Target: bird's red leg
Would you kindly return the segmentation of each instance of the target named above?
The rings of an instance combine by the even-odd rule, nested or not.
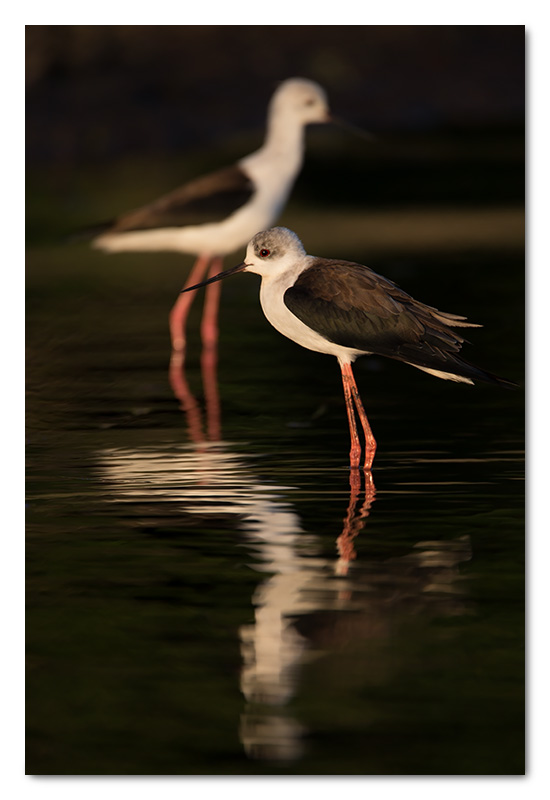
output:
[[[218,314],[221,291],[221,282],[219,281],[206,287],[202,321],[201,324],[201,335],[203,346],[208,349],[215,349],[218,341]],[[208,272],[208,278],[213,277],[222,271],[223,261],[222,257],[214,257],[211,262],[210,268]]]
[[[345,400],[350,432],[351,445],[350,452],[350,466],[358,469],[361,456],[361,446],[357,430],[352,393],[352,388],[353,376],[351,372],[351,365],[348,363],[340,363]]]
[[[173,361],[178,361],[180,365],[183,364],[185,349],[185,327],[186,321],[195,293],[191,292],[180,294],[170,313],[169,321],[171,338],[173,353]],[[185,284],[184,289],[201,281],[208,267],[210,261],[210,257],[206,255],[201,255],[196,261],[190,274]]]
[[[350,392],[356,407],[365,436],[365,458],[364,469],[369,472],[372,467],[377,445],[361,400],[353,374],[351,364],[342,364],[342,375],[346,374],[349,382]]]
[[[184,371],[185,345],[185,324],[195,293],[180,294],[170,313],[170,332],[172,344],[172,350],[169,371],[169,380],[175,395],[180,402],[182,410],[186,413],[191,440],[197,443],[204,441],[201,423],[199,406],[188,386]],[[209,256],[200,256],[196,261],[184,287],[190,286],[200,282],[206,271],[210,260]]]
[[[203,345],[201,357],[201,365],[206,407],[208,438],[212,441],[219,441],[221,437],[221,416],[217,377],[218,313],[221,289],[221,281],[208,285],[206,291],[203,314],[201,325],[201,334]],[[211,263],[208,275],[209,279],[222,271],[223,260],[219,257],[215,257]]]

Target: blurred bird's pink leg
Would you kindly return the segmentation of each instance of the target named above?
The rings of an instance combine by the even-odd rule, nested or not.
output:
[[[358,469],[361,456],[361,445],[357,431],[352,393],[353,374],[351,372],[351,364],[339,362],[341,368],[343,387],[349,424],[351,444],[350,453],[350,466]]]
[[[206,290],[201,328],[201,335],[203,346],[201,357],[201,366],[206,408],[208,439],[212,441],[219,441],[221,437],[221,415],[217,377],[218,314],[221,290],[221,281],[208,285]],[[212,260],[208,274],[208,278],[213,277],[221,272],[223,264],[222,258],[216,257]]]
[[[188,292],[190,293],[180,294],[170,313],[169,321],[171,338],[173,353],[173,358],[183,364],[185,349],[185,327],[188,314],[196,292]],[[210,257],[206,255],[201,255],[196,261],[190,274],[185,284],[184,289],[201,281],[208,267],[210,261]],[[179,359],[175,355],[179,354]]]
[[[364,468],[367,472],[371,470],[377,446],[376,441],[373,434],[360,396],[357,387],[353,374],[351,364],[343,365],[348,369],[350,385],[352,397],[355,403],[362,427],[364,432],[365,440],[365,459]]]
[[[196,443],[204,442],[205,438],[202,432],[200,410],[197,402],[190,390],[185,375],[184,368],[185,346],[186,342],[185,333],[186,321],[195,293],[180,294],[170,313],[169,319],[172,348],[169,370],[169,380],[175,395],[180,402],[180,407],[186,414],[190,438]],[[200,282],[208,268],[210,257],[203,254],[197,259],[185,284],[184,288]]]
[[[206,287],[205,297],[201,327],[201,335],[203,346],[209,349],[215,349],[218,341],[218,315],[221,291],[221,280]],[[222,271],[223,261],[222,257],[214,257],[211,262],[210,268],[208,272],[208,278],[213,277]]]

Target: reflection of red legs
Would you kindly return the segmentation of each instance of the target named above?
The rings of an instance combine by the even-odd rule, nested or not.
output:
[[[343,530],[337,541],[337,546],[340,557],[346,564],[346,572],[349,561],[354,560],[356,556],[353,545],[352,524],[355,517],[355,510],[360,490],[360,472],[351,469],[350,474],[350,497],[346,516],[344,520],[344,525]]]
[[[362,509],[360,513],[362,517],[363,516],[367,516],[371,505],[374,500],[375,494],[375,487],[372,472],[369,471],[365,473],[365,500]],[[363,510],[367,512],[363,515]]]
[[[206,408],[208,439],[212,441],[219,441],[221,437],[221,416],[217,377],[218,314],[221,290],[221,280],[207,286],[201,328],[201,335],[203,347],[201,357],[201,366]],[[223,262],[219,256],[212,260],[208,275],[209,278],[215,276],[221,271]]]
[[[185,349],[185,327],[186,321],[195,293],[191,292],[184,294],[180,294],[171,311],[169,320],[172,345],[174,354],[180,354],[180,363],[183,364]],[[190,274],[185,284],[184,289],[201,281],[208,267],[210,260],[209,255],[201,255],[196,261]]]
[[[336,569],[338,575],[347,575],[350,561],[356,559],[356,553],[353,541],[361,531],[370,512],[370,509],[375,498],[375,487],[371,471],[365,472],[365,499],[358,514],[356,508],[361,486],[360,472],[351,469],[350,474],[350,498],[342,532],[337,541],[337,548],[340,557]]]
[[[183,410],[186,416],[189,433],[191,440],[196,443],[201,443],[205,441],[205,437],[202,430],[201,414],[199,406],[195,398],[190,390],[185,376],[184,365],[180,357],[181,353],[173,350],[170,362],[169,373],[169,379],[174,394],[179,401],[181,410]]]
[[[365,437],[365,458],[364,469],[370,472],[376,451],[376,443],[361,400],[353,374],[351,364],[339,362],[341,368],[343,385],[350,430],[351,445],[350,454],[350,467],[358,469],[361,455],[361,446],[356,427],[354,405],[359,416]]]

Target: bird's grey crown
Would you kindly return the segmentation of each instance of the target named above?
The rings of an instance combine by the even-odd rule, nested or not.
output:
[[[255,235],[251,241],[255,255],[260,257],[261,250],[266,249],[270,251],[269,258],[280,258],[290,251],[294,252],[297,255],[305,255],[305,250],[298,236],[292,231],[284,227],[275,227],[266,231],[262,231]]]
[[[273,100],[276,102],[280,96],[292,92],[297,95],[301,95],[304,100],[311,98],[320,99],[328,103],[325,90],[316,82],[305,78],[296,77],[285,80],[281,83],[273,96]]]

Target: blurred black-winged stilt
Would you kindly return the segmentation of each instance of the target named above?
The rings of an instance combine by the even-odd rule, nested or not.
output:
[[[259,150],[243,158],[234,165],[199,178],[147,205],[122,215],[113,222],[98,227],[101,231],[92,242],[95,247],[108,252],[139,251],[175,251],[198,256],[186,284],[191,287],[206,274],[214,275],[220,271],[223,257],[245,245],[254,234],[273,225],[286,202],[303,161],[305,127],[311,123],[331,122],[326,94],[318,84],[302,78],[293,78],[283,82],[274,93],[269,104],[265,142]],[[173,351],[180,354],[182,362],[185,346],[185,325],[193,295],[180,295],[170,314],[170,328]],[[201,328],[203,343],[206,347],[213,347],[217,340],[217,321],[219,301],[219,285],[207,293]]]
[[[266,318],[279,332],[307,349],[336,356],[340,364],[351,438],[350,462],[352,467],[358,467],[361,459],[361,447],[355,419],[356,408],[365,436],[365,470],[371,470],[376,444],[354,378],[351,365],[358,356],[376,354],[405,362],[439,378],[470,384],[479,380],[511,387],[516,384],[491,374],[463,360],[458,354],[465,340],[452,327],[482,327],[469,322],[463,317],[441,312],[414,299],[389,280],[358,263],[308,255],[297,235],[286,228],[278,227],[259,233],[249,242],[244,262],[195,286],[186,287],[183,291],[187,292],[235,273],[245,271],[261,275],[260,302]]]

